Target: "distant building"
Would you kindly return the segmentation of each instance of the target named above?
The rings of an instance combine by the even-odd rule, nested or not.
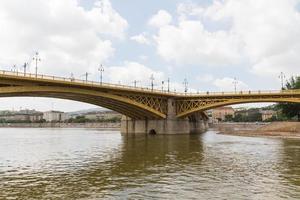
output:
[[[33,110],[19,110],[21,111],[13,112],[1,112],[0,117],[1,120],[8,122],[36,122],[42,120],[43,114],[40,112]]]
[[[272,117],[277,115],[275,111],[271,110],[263,110],[260,112],[262,115],[262,121],[265,121],[272,118]]]
[[[55,111],[51,110],[53,111],[48,111],[43,113],[43,119],[47,121],[48,122],[62,122],[68,119],[67,114],[63,112],[59,111]]]
[[[121,118],[121,114],[114,111],[107,111],[103,112],[93,112],[84,114],[85,118],[92,120],[102,120],[111,119],[116,117],[117,118]]]
[[[10,114],[0,115],[0,119],[7,122],[22,121],[29,121],[29,115],[25,114],[12,114],[14,113]]]
[[[259,109],[255,108],[250,108],[252,109],[243,109],[237,110],[235,111],[235,115],[240,115],[246,117],[247,117],[259,112]]]
[[[235,113],[233,108],[231,107],[221,107],[219,108],[213,109],[211,114],[212,116],[212,122],[214,122],[225,121],[226,117],[227,116],[231,115],[233,118]]]

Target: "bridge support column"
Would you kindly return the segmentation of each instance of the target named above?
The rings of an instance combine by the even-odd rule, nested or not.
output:
[[[197,113],[189,117],[183,118],[176,118],[176,107],[174,99],[168,99],[168,111],[166,119],[148,119],[140,120],[132,119],[128,117],[124,116],[122,117],[121,128],[121,133],[124,134],[182,134],[199,133],[203,132],[207,129],[208,125],[207,121],[201,113]]]

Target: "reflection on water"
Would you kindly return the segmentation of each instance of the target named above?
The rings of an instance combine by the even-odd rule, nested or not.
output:
[[[300,140],[254,138],[218,135],[212,132],[208,132],[202,135],[192,135],[133,137],[124,137],[117,132],[77,129],[0,129],[0,199],[8,198],[35,199],[95,199],[99,198],[116,199],[122,198],[139,199],[151,198],[168,199],[213,199],[217,198],[228,199],[300,199]]]

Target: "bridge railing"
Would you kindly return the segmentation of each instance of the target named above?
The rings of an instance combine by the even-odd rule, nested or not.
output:
[[[34,79],[51,80],[58,81],[62,81],[72,83],[76,83],[89,85],[96,86],[102,86],[111,87],[124,88],[138,90],[148,91],[157,92],[162,92],[162,90],[154,89],[152,89],[148,87],[142,87],[134,86],[119,84],[110,83],[104,82],[92,81],[88,80],[80,79],[69,77],[70,78],[64,77],[55,76],[40,74],[27,73],[15,71],[0,70],[0,74],[14,76],[21,77],[25,77]],[[176,94],[176,92],[168,92],[171,93]]]
[[[289,94],[300,93],[300,91],[299,89],[295,89],[293,90],[255,90],[241,91],[231,92],[233,91],[225,92],[209,92],[211,91],[203,92],[186,92],[188,93],[180,92],[170,92],[178,95],[195,96],[220,96],[225,95],[223,96],[230,95],[245,95],[262,94],[283,94],[287,93]]]
[[[71,83],[75,83],[88,85],[95,86],[100,86],[116,88],[121,88],[133,90],[137,90],[150,92],[164,94],[186,96],[207,96],[234,95],[240,95],[263,94],[267,94],[290,93],[299,93],[300,91],[300,90],[264,90],[250,91],[252,90],[247,91],[225,92],[209,92],[211,91],[203,92],[180,92],[170,91],[164,90],[152,89],[148,87],[141,87],[126,85],[101,82],[78,79],[70,77],[70,78],[55,76],[39,74],[25,73],[24,72],[12,71],[0,70],[0,74],[7,75],[11,76],[24,77],[35,79],[49,80],[60,81]]]

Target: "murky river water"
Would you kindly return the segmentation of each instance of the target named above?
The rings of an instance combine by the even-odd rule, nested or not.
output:
[[[119,132],[77,129],[0,129],[0,199],[217,199],[300,199],[300,140],[256,138],[218,135],[213,132],[208,132],[202,135],[153,136],[145,137],[122,137]]]

